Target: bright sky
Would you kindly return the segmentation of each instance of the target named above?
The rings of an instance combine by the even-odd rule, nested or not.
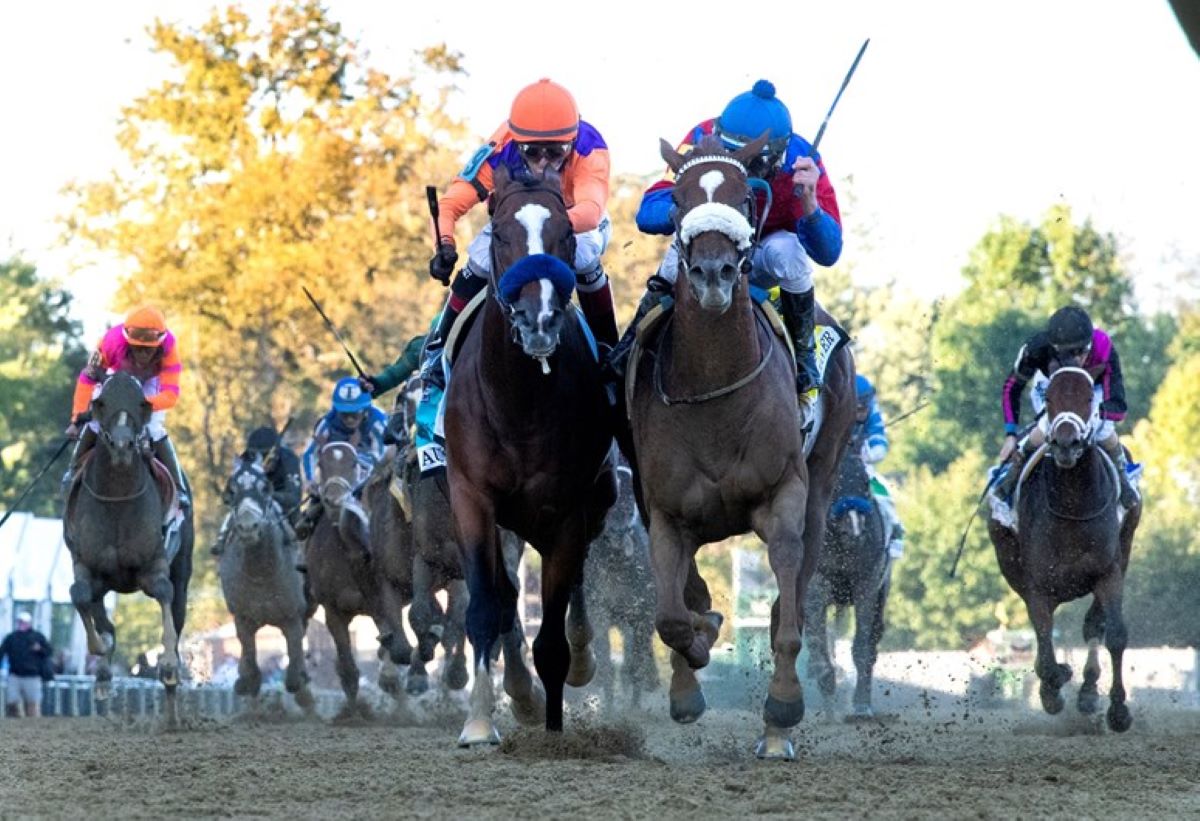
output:
[[[773,80],[792,113],[796,131],[813,138],[861,41],[870,36],[871,44],[822,141],[822,154],[845,203],[851,189],[858,201],[849,218],[871,227],[871,250],[849,244],[843,255],[867,281],[893,277],[924,296],[954,291],[968,251],[1001,213],[1034,221],[1059,200],[1120,238],[1143,299],[1154,300],[1181,270],[1200,269],[1196,195],[1200,174],[1200,66],[1165,0],[1005,0],[1001,2],[759,2],[740,7],[704,3],[517,4],[511,8],[470,0],[389,3],[329,0],[333,13],[385,69],[404,72],[413,49],[443,41],[464,54],[468,74],[457,106],[482,141],[500,122],[516,89],[546,75],[572,88],[584,116],[606,136],[616,171],[653,172],[660,168],[658,137],[674,142],[695,122],[718,113],[728,99],[762,77]],[[0,100],[6,115],[0,138],[0,254],[21,250],[52,277],[66,273],[67,255],[54,250],[60,187],[69,179],[101,176],[118,158],[113,138],[119,107],[161,77],[162,65],[149,55],[142,29],[155,15],[197,23],[213,3],[160,0],[18,3],[5,9],[7,41],[0,53]],[[100,327],[112,288],[112,266],[99,266],[70,282],[90,327]]]

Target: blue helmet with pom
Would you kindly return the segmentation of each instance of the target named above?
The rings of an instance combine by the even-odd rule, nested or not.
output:
[[[357,379],[353,377],[346,377],[339,380],[336,384],[333,391],[332,400],[334,410],[338,412],[354,412],[364,410],[371,405],[371,397],[363,391]]]
[[[769,132],[768,152],[783,155],[792,134],[792,120],[787,107],[777,98],[774,85],[766,80],[758,80],[750,91],[735,96],[726,106],[717,121],[717,132],[728,149],[735,150],[756,139],[765,132]]]
[[[855,380],[856,394],[858,402],[863,403],[870,401],[875,395],[875,388],[868,378],[858,373]]]

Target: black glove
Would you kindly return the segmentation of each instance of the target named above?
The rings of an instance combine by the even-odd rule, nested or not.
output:
[[[361,389],[375,399],[377,393],[376,387],[377,381],[377,377],[359,377],[358,382]],[[432,274],[432,261],[431,262],[431,276]],[[439,257],[434,257],[435,261]]]
[[[440,242],[436,253],[430,260],[429,269],[430,276],[444,285],[448,285],[456,263],[458,259],[458,255],[454,246],[447,242]]]

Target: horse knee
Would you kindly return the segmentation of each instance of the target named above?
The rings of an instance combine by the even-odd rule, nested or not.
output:
[[[86,581],[75,581],[70,588],[70,595],[72,603],[77,607],[88,607],[92,602],[92,592],[90,583]]]
[[[656,619],[655,626],[660,637],[665,644],[678,652],[682,652],[690,648],[695,636],[695,630],[690,620],[677,618],[673,616],[661,616]]]
[[[156,578],[151,582],[146,591],[149,596],[161,604],[169,606],[173,603],[174,597],[174,588],[169,579],[164,575]]]

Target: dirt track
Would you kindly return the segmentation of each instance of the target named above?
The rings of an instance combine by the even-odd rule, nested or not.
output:
[[[761,725],[752,713],[711,710],[696,726],[676,727],[665,717],[665,703],[651,711],[611,720],[572,714],[562,737],[514,729],[505,713],[506,740],[500,749],[460,751],[453,746],[459,723],[452,713],[432,720],[441,726],[414,727],[394,716],[340,724],[287,717],[257,722],[192,719],[185,730],[167,734],[155,723],[91,718],[0,723],[0,816],[80,817],[85,813],[146,817],[278,816],[283,817],[563,817],[583,811],[588,818],[726,818],[747,815],[826,817],[1200,817],[1200,712],[1179,708],[1137,709],[1133,730],[1119,737],[1068,711],[1056,718],[1023,711],[909,712],[888,721],[862,725],[805,722],[797,734],[797,763],[758,763],[748,750]]]

